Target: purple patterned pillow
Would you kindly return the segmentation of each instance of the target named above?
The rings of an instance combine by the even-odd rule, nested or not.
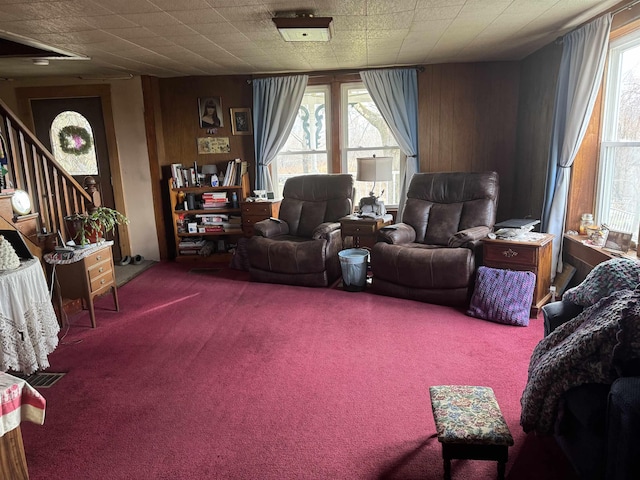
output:
[[[475,287],[467,314],[471,316],[509,325],[528,326],[530,310],[537,276],[532,272],[497,269],[481,266],[478,271]]]

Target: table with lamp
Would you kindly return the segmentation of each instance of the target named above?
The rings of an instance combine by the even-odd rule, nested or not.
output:
[[[344,241],[348,236],[353,238],[353,248],[371,248],[376,242],[377,232],[386,225],[393,223],[393,216],[387,213],[383,202],[380,198],[384,190],[376,197],[375,192],[375,182],[387,182],[392,180],[392,157],[373,157],[357,158],[357,168],[356,181],[373,182],[369,195],[360,199],[359,203],[358,212],[340,219],[341,233]]]

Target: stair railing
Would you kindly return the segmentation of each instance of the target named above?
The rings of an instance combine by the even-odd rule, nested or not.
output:
[[[40,214],[40,230],[50,232],[60,231],[66,240],[64,217],[76,213],[86,212],[93,207],[92,195],[70,175],[64,170],[47,149],[13,112],[9,108],[0,98],[0,136],[4,138],[4,148],[8,166],[8,178],[16,189],[23,189],[31,195],[34,211]]]

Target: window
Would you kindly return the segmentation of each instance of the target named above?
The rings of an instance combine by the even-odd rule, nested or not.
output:
[[[640,221],[640,188],[638,180],[640,176],[640,31],[611,42],[605,94],[605,100],[600,157],[596,218],[613,230],[632,232],[634,241],[638,241],[638,232]]]
[[[306,88],[293,128],[285,145],[271,164],[271,171],[276,197],[281,197],[284,184],[287,178],[307,174],[329,173],[330,155],[328,136],[330,129],[329,121],[330,117],[328,98],[330,98],[328,85],[310,86]]]
[[[91,126],[86,118],[78,112],[70,111],[65,111],[56,116],[52,123],[50,130],[50,139],[52,147],[52,152],[57,162],[71,175],[97,175],[98,171],[95,142]]]
[[[399,204],[400,188],[399,170],[400,156],[399,146],[363,84],[359,83],[343,83],[341,90],[341,107],[342,131],[330,123],[330,85],[307,86],[295,124],[285,145],[271,165],[271,171],[276,196],[281,197],[284,184],[287,178],[304,174],[331,173],[331,161],[330,138],[339,138],[342,151],[341,166],[342,172],[357,175],[357,157],[385,156],[392,157],[393,181],[376,183],[375,192],[378,196],[384,190],[381,198],[387,206]],[[355,204],[364,196],[369,196],[373,183],[355,181]]]
[[[393,180],[389,182],[380,182],[375,185],[375,194],[381,197],[385,205],[398,205],[400,193],[399,169],[400,161],[400,149],[394,137],[368,92],[362,83],[343,84],[341,92],[343,128],[342,143],[342,159],[343,171],[352,174],[356,178],[358,157],[372,157],[374,154],[379,157],[392,157]],[[356,190],[354,201],[356,204],[361,197],[368,196],[373,186],[371,182],[354,182]]]

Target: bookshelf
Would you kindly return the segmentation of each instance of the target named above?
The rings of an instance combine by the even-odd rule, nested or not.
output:
[[[241,222],[241,211],[240,204],[249,194],[249,182],[248,175],[244,174],[239,185],[221,186],[175,187],[173,178],[168,179],[171,212],[173,229],[176,247],[175,256],[176,261],[208,261],[223,262],[231,259],[231,254],[228,250],[243,234]]]

